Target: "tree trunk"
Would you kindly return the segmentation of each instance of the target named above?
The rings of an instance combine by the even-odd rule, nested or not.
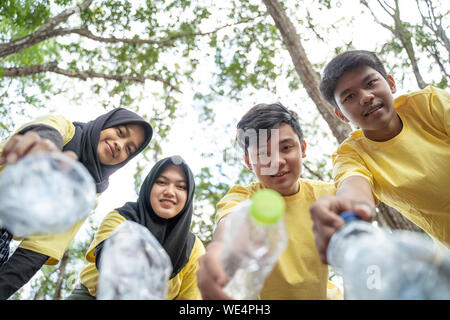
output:
[[[384,203],[380,203],[377,207],[376,221],[383,226],[387,226],[392,229],[397,229],[408,230],[418,232],[423,232],[423,230],[419,227],[406,218],[396,210],[392,207],[388,206]]]
[[[300,37],[297,33],[294,26],[285,12],[280,3],[276,0],[263,0],[279,31],[286,47],[291,57],[297,72],[308,94],[329,126],[333,134],[339,143],[346,139],[351,131],[351,127],[337,118],[334,114],[333,108],[321,95],[319,88],[319,77],[308,58],[302,45]],[[382,203],[378,207],[378,217],[379,221],[385,221],[388,226],[392,229],[420,230],[417,226],[405,218],[394,209]]]
[[[317,107],[320,113],[328,124],[331,131],[338,141],[340,143],[346,139],[351,131],[351,127],[337,118],[334,114],[333,108],[322,96],[319,89],[319,76],[308,59],[299,37],[296,32],[295,27],[287,16],[280,3],[274,0],[263,0],[279,31],[290,55],[296,70],[306,91]]]
[[[61,298],[62,285],[64,278],[67,264],[69,257],[69,252],[67,249],[64,254],[60,262],[59,269],[58,277],[55,288],[55,292],[53,298],[53,300],[60,300]]]

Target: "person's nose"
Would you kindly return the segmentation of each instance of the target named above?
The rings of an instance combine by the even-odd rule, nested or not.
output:
[[[168,183],[164,189],[163,194],[166,197],[171,198],[175,197],[175,187],[174,185],[169,183],[169,185]]]
[[[277,151],[273,152],[272,152],[271,156],[270,167],[274,169],[272,170],[275,170],[274,174],[277,172],[286,165],[286,160],[283,155],[283,154]]]
[[[282,167],[286,164],[286,160],[282,153],[278,152],[275,153],[275,158],[277,162],[279,167],[281,168]]]
[[[362,106],[370,105],[372,102],[374,98],[374,97],[373,93],[369,90],[361,90],[361,99],[360,101]]]
[[[118,139],[114,141],[114,146],[116,151],[116,155],[118,156],[121,155],[121,152],[123,149],[124,142],[120,139]]]

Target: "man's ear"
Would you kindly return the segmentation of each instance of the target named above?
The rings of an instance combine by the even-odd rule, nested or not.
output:
[[[396,91],[396,86],[394,78],[390,75],[387,76],[387,81],[391,91],[391,93],[396,93],[397,89]]]
[[[247,156],[245,154],[244,157],[244,161],[247,167],[250,171],[252,171],[252,167],[250,162]]]
[[[334,108],[334,112],[337,117],[343,121],[347,123],[350,121],[341,113],[341,112],[338,108]]]
[[[301,145],[301,154],[302,158],[305,158],[306,156],[306,151],[307,145],[305,140],[302,140]]]

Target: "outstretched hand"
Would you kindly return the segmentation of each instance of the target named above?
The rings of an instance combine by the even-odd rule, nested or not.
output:
[[[221,241],[212,241],[209,245],[205,254],[199,260],[199,268],[197,275],[198,286],[201,292],[203,300],[231,300],[231,298],[223,292],[223,288],[227,282],[227,277],[221,265],[220,258],[222,243]]]
[[[371,221],[375,216],[375,208],[368,203],[364,202],[359,202],[339,196],[330,195],[326,195],[321,197],[310,206],[310,214],[313,221],[313,231],[317,248],[318,250],[321,261],[326,264],[328,263],[326,255],[331,236],[345,224],[344,220],[340,217],[340,213],[347,211],[354,211],[363,221]]]

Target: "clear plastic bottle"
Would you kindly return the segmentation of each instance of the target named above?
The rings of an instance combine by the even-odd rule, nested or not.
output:
[[[345,212],[341,215],[347,224],[333,235],[328,246],[327,255],[328,261],[344,279],[344,299],[376,299],[391,300],[416,299],[421,300],[450,299],[450,257],[449,250],[444,247],[436,246],[433,241],[422,234],[416,232],[395,230],[391,232],[376,227],[369,223],[362,221],[352,212]]]
[[[77,222],[89,214],[96,204],[96,195],[95,182],[85,167],[79,162],[63,154],[57,153],[41,153],[41,154],[25,156],[16,163],[5,167],[0,174],[0,226],[4,227],[15,236],[22,237],[37,233],[52,233],[65,232]]]
[[[271,189],[263,189],[255,193],[252,198],[239,204],[231,215],[224,220],[225,226],[221,260],[228,279],[227,284],[224,288],[224,292],[234,299],[241,300],[256,299],[263,286],[265,280],[273,268],[279,257],[286,247],[288,238],[284,220],[285,202],[281,195]]]
[[[172,271],[172,265],[169,257],[160,244],[147,228],[137,223],[130,221],[125,221],[117,228],[111,237],[106,240],[100,258],[100,264],[99,279],[97,287],[97,299],[102,300],[162,300],[167,299],[169,278]]]

